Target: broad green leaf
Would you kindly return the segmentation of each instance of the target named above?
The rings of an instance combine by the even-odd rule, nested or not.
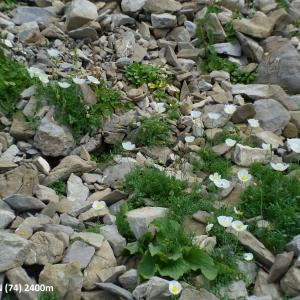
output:
[[[212,280],[216,278],[218,271],[218,269],[213,260],[207,253],[202,250],[195,247],[192,247],[188,252],[187,250],[184,256],[185,261],[189,264],[192,270],[196,270],[200,269],[203,274],[207,279]]]
[[[131,256],[132,255],[138,253],[139,249],[139,245],[138,242],[131,242],[133,243],[128,243],[126,247],[125,246],[125,250],[128,250]]]
[[[148,250],[140,262],[138,269],[139,274],[144,278],[147,279],[151,278],[155,273],[157,269],[156,265],[156,261],[154,257],[153,258]]]
[[[171,261],[167,264],[161,264],[158,266],[158,270],[161,276],[166,276],[176,280],[183,276],[184,274],[190,270],[190,266],[183,260],[185,259],[179,259],[175,261]]]

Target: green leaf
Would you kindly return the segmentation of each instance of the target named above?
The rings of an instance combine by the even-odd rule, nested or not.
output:
[[[199,248],[193,247],[187,251],[186,252],[184,256],[185,261],[189,264],[192,270],[196,270],[200,269],[203,274],[206,278],[210,280],[214,280],[216,277],[218,273],[218,269],[213,260],[209,255]]]
[[[144,256],[140,262],[138,269],[138,273],[145,279],[148,279],[152,277],[155,273],[157,269],[156,264],[156,259],[153,257],[151,255],[149,251],[147,251]]]
[[[125,250],[128,250],[131,256],[132,255],[138,253],[139,249],[139,245],[138,242],[131,242],[133,243],[128,243],[126,247],[125,246]]]
[[[165,264],[161,264],[158,266],[158,270],[161,276],[166,276],[176,280],[183,276],[184,274],[190,270],[190,267],[182,258],[175,261],[170,261],[169,263]]]

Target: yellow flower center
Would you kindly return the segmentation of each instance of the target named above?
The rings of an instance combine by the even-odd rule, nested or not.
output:
[[[178,293],[178,290],[176,286],[172,286],[171,288],[171,292],[175,294]]]

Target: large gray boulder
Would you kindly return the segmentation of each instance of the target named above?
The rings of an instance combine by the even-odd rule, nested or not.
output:
[[[93,20],[97,18],[98,14],[96,5],[89,1],[85,0],[73,0],[69,6],[66,13],[66,26],[69,31],[72,30],[76,29]]]
[[[29,252],[31,247],[31,243],[27,240],[15,234],[10,233],[6,232],[0,232],[0,272],[4,272],[4,271],[20,266],[25,262],[26,256]]]
[[[38,23],[46,23],[50,18],[54,16],[54,14],[50,11],[46,9],[38,7],[37,7],[18,6],[14,12],[14,17],[13,22],[17,25],[19,25],[30,22],[35,21]]]
[[[290,94],[295,94],[300,93],[300,54],[288,39],[280,37],[269,37],[264,43],[264,48],[268,55],[265,55],[262,60],[258,67],[257,71],[257,75],[256,82],[274,84],[278,84]]]
[[[264,99],[255,101],[254,105],[256,113],[254,118],[260,121],[260,125],[264,130],[271,131],[275,133],[280,134],[289,122],[290,118],[289,112],[282,106],[279,102],[272,99]]]
[[[15,194],[4,199],[5,202],[14,210],[18,212],[32,211],[39,210],[43,209],[46,205],[41,201],[38,199],[34,197],[23,195]]]
[[[46,118],[44,118],[41,122],[37,129],[36,133],[34,137],[34,146],[41,151],[44,155],[54,157],[61,156],[65,156],[69,154],[74,146],[75,146],[75,142],[73,137],[71,133],[68,128],[59,125],[53,122]]]

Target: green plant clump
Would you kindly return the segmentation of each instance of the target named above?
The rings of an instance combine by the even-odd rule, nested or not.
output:
[[[286,176],[280,172],[276,172],[269,167],[258,164],[254,164],[250,167],[250,171],[256,180],[256,184],[248,187],[241,196],[241,208],[244,213],[246,218],[250,218],[260,216],[271,224],[268,228],[258,228],[254,225],[250,225],[250,229],[271,251],[278,252],[283,250],[286,244],[296,235],[300,233],[300,184],[297,177],[290,176]]]
[[[59,296],[57,292],[53,291],[52,292],[48,291],[43,291],[45,292],[41,292],[38,297],[38,300],[59,300]]]
[[[71,84],[70,88],[60,88],[57,82],[52,82],[45,86],[38,84],[37,87],[37,95],[39,100],[46,99],[49,104],[55,106],[55,119],[61,123],[70,126],[75,137],[77,138],[83,134],[89,133],[94,130],[100,127],[102,119],[114,112],[115,108],[126,108],[120,99],[120,94],[116,91],[105,87],[103,83],[95,87],[94,87],[97,100],[96,104],[89,104],[83,100],[82,94],[79,85]]]
[[[137,144],[140,146],[148,146],[161,145],[165,145],[169,143],[170,135],[170,131],[168,125],[157,117],[155,115],[154,117],[146,118],[142,120],[140,128],[138,129],[137,140]]]
[[[139,63],[133,63],[125,67],[125,76],[130,83],[136,87],[142,86],[144,84],[150,84],[151,89],[152,88],[164,88],[166,84],[169,76],[158,67],[159,66],[141,64]]]
[[[94,224],[87,227],[86,227],[85,231],[87,232],[94,233],[98,233],[99,235],[100,231],[101,226],[102,226],[104,225],[100,223],[100,221],[95,223]]]
[[[231,82],[233,83],[237,83],[248,84],[255,80],[256,76],[256,73],[254,72],[245,72],[239,69],[234,69],[230,74]]]
[[[121,205],[116,215],[116,224],[119,232],[122,236],[126,238],[127,241],[134,241],[135,239],[135,237],[130,228],[129,224],[127,220],[127,215],[126,217],[127,212],[131,209],[134,209],[127,203],[125,203]]]
[[[26,69],[21,65],[12,59],[5,56],[4,52],[0,48],[0,107],[0,111],[6,114],[11,115],[16,111],[16,105],[18,101],[19,96],[22,91],[27,88],[33,83]]]
[[[152,238],[148,236],[142,240],[142,245],[137,242],[127,245],[132,255],[139,252],[142,253],[142,258],[139,264],[138,271],[140,276],[144,279],[148,279],[157,274],[175,279],[180,279],[183,275],[192,271],[202,273],[208,280],[214,280],[217,275],[217,269],[212,258],[204,251],[198,247],[193,245],[191,236],[187,235],[179,223],[173,220],[166,218],[155,219],[153,223],[155,227],[155,234]]]
[[[194,171],[202,171],[209,174],[212,174],[217,172],[225,178],[230,178],[231,174],[231,173],[230,169],[231,165],[229,161],[221,158],[214,152],[210,146],[205,146],[198,152],[199,156],[199,159],[194,161],[193,162]]]
[[[66,191],[66,186],[65,182],[61,181],[57,181],[55,182],[54,182],[48,185],[48,187],[52,189],[59,195],[64,195]]]
[[[239,134],[235,129],[231,130],[231,129],[224,128],[222,132],[216,134],[211,140],[209,136],[206,137],[211,141],[211,142],[213,146],[220,144],[225,143],[226,139],[232,139],[236,141],[237,143],[241,143],[242,142],[242,138]]]

